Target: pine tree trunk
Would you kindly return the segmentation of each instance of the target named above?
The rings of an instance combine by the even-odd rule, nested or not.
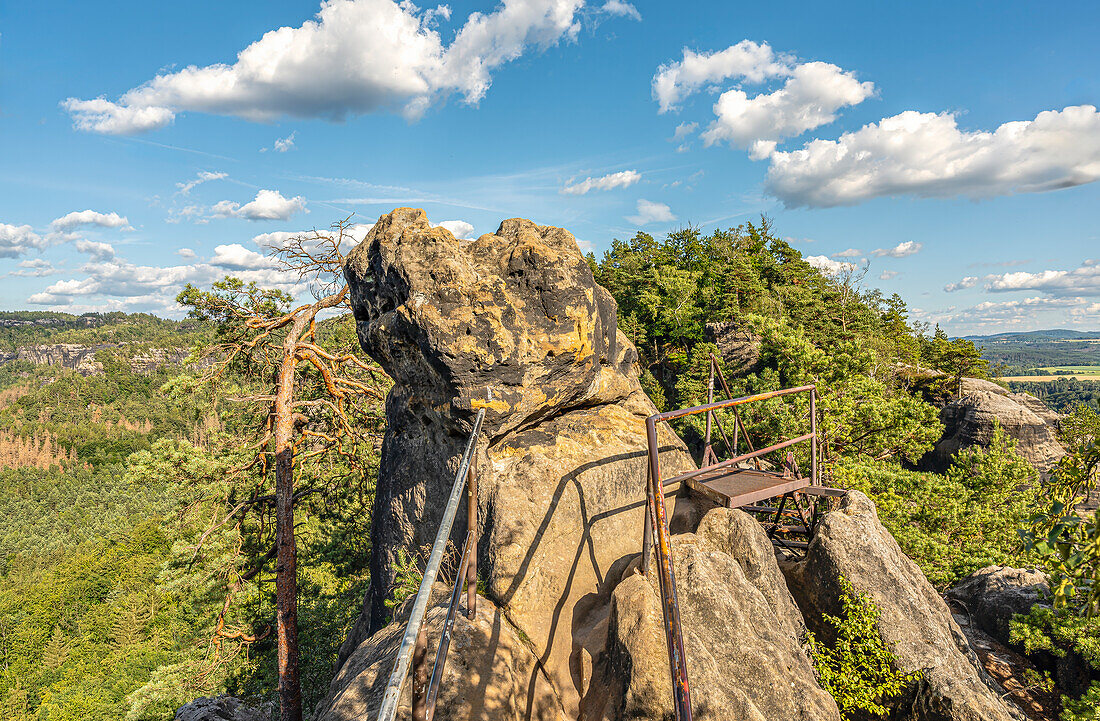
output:
[[[276,514],[276,560],[277,662],[281,721],[302,721],[302,705],[299,675],[296,569],[296,546],[294,531],[293,435],[294,431],[293,404],[296,342],[300,334],[299,322],[296,322],[288,334],[278,378],[278,386],[274,406],[275,478]]]

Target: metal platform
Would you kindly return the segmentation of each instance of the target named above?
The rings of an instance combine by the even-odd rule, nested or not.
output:
[[[811,478],[796,478],[766,471],[740,468],[717,468],[685,480],[690,489],[727,508],[737,508],[805,489],[811,486]]]

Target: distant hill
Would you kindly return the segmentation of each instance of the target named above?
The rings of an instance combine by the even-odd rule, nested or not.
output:
[[[1034,341],[1080,340],[1093,339],[1100,339],[1100,331],[1081,331],[1066,329],[1053,329],[1022,332],[1008,332],[990,335],[978,335],[964,336],[964,338],[977,344],[986,343],[995,343],[1019,341],[1027,342]]]

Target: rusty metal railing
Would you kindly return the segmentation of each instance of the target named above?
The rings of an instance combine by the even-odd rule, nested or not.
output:
[[[381,721],[392,721],[396,714],[401,691],[412,662],[412,721],[432,721],[462,588],[465,581],[467,600],[467,617],[471,619],[476,612],[477,554],[478,534],[476,466],[472,460],[486,411],[483,407],[478,410],[471,433],[457,471],[448,502],[423,575],[392,671],[385,690],[377,719]],[[427,641],[424,620],[432,588],[438,575],[464,488],[467,492],[467,509],[468,531],[456,570],[454,583],[431,675],[427,673]]]
[[[811,448],[811,486],[818,486],[816,407],[816,386],[809,385],[734,398],[718,367],[717,359],[711,353],[707,403],[699,406],[655,414],[645,419],[648,449],[647,498],[643,537],[642,567],[648,577],[653,554],[656,550],[658,580],[672,685],[675,717],[679,721],[691,721],[692,713],[686,656],[684,649],[666,508],[663,488],[751,459],[760,470],[759,457],[808,440]],[[753,447],[737,408],[744,404],[802,392],[809,392],[810,433],[757,450]],[[657,424],[701,413],[706,413],[706,423],[703,461],[700,468],[662,481],[660,469]],[[721,409],[732,409],[735,418],[734,439],[731,443],[715,412]],[[718,460],[711,443],[712,431],[716,427],[733,457],[723,461]],[[727,397],[725,401],[714,402],[714,376],[719,379]],[[739,431],[749,450],[739,454]]]

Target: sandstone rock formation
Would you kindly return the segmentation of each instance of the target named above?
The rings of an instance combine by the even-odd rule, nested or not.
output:
[[[820,623],[822,613],[839,613],[840,577],[846,578],[857,592],[867,594],[880,609],[879,632],[896,655],[900,669],[906,672],[923,671],[923,680],[908,703],[906,718],[924,721],[1007,721],[1020,716],[1000,699],[999,691],[983,670],[942,598],[879,522],[874,504],[863,494],[852,490],[841,502],[839,508],[824,518],[803,560],[783,565],[789,587],[811,629],[826,639],[830,630]]]
[[[1065,450],[1058,441],[1054,424],[1057,416],[1038,399],[1027,394],[1013,394],[996,384],[979,379],[963,378],[961,397],[947,403],[941,410],[940,419],[945,425],[944,435],[920,462],[921,468],[942,472],[950,465],[952,456],[963,448],[976,445],[987,446],[991,440],[995,419],[1016,442],[1019,452],[1041,471],[1047,471],[1065,454]]]
[[[673,538],[673,553],[695,720],[740,719],[766,721],[828,720],[841,718],[834,700],[818,684],[809,658],[800,643],[805,630],[801,615],[784,584],[772,547],[761,526],[747,514],[737,510],[714,509],[705,516],[696,534],[682,534]],[[650,585],[641,575],[630,575],[614,590],[608,634],[607,667],[611,695],[607,719],[660,719],[672,716],[671,687],[659,599]]]
[[[197,698],[178,709],[174,717],[174,721],[268,721],[273,711],[271,704],[266,704],[258,709],[250,706],[233,696],[221,695],[223,696]]]
[[[441,681],[435,716],[436,721],[518,721],[523,718],[541,721],[559,721],[564,716],[554,685],[537,666],[537,659],[497,608],[485,599],[479,599],[476,616],[467,620],[464,605],[456,617],[451,644],[453,652],[448,657]],[[316,721],[357,721],[375,718],[412,605],[410,598],[395,614],[394,621],[373,636],[370,643],[361,645],[348,659],[332,682],[327,696],[317,707],[312,718]],[[425,620],[429,649],[436,649],[445,616],[450,589],[436,583]],[[411,716],[411,686],[406,682],[398,709],[398,718],[407,721]]]
[[[126,344],[114,343],[105,343],[88,346],[75,344],[56,344],[21,347],[14,351],[0,352],[0,365],[15,360],[28,361],[37,365],[58,365],[78,372],[85,376],[99,375],[104,372],[103,364],[95,360],[96,353],[102,350],[123,348]],[[133,355],[129,358],[130,367],[136,372],[144,373],[152,371],[164,365],[181,363],[188,355],[189,351],[183,348],[173,348],[167,349],[153,348]]]
[[[394,556],[399,548],[415,550],[431,542],[477,407],[488,409],[477,453],[481,539],[478,565],[492,599],[530,642],[573,715],[587,690],[583,659],[602,649],[606,607],[597,602],[626,557],[640,550],[646,467],[645,417],[656,411],[637,383],[636,351],[615,325],[615,300],[594,282],[590,269],[569,232],[517,219],[503,221],[496,233],[461,242],[443,228],[431,226],[422,210],[400,209],[380,218],[364,241],[350,254],[345,270],[361,344],[395,381],[386,406],[388,424],[383,446],[373,523],[372,583],[362,615],[340,652],[343,662],[384,622]],[[693,467],[679,440],[665,428],[663,467],[669,472]],[[467,532],[461,519],[454,530],[456,541]]]
[[[743,324],[735,321],[708,323],[705,328],[706,339],[717,346],[727,377],[742,376],[759,370],[762,339]]]
[[[1036,604],[1041,602],[1049,588],[1045,574],[1035,570],[1019,569],[1003,566],[988,566],[974,572],[960,581],[947,592],[947,597],[958,603],[977,626],[1001,643],[1009,644],[1009,622],[1015,614],[1025,614]]]

